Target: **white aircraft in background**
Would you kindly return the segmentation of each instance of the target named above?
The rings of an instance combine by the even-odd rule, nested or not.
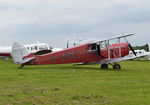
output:
[[[43,43],[35,43],[37,44],[33,44],[23,45],[26,46],[24,47],[28,49],[30,53],[40,54],[44,54],[45,52],[45,54],[50,52],[54,52],[62,50],[61,48],[54,48],[47,45],[49,44]],[[6,58],[11,57],[11,53],[12,47],[0,46],[0,57],[2,58]]]
[[[149,52],[147,52],[143,49],[139,50],[134,50],[136,54],[136,57],[131,50],[129,53],[129,55],[128,55],[123,58],[134,59],[142,57],[147,57],[149,61],[150,59],[150,44],[148,44]]]

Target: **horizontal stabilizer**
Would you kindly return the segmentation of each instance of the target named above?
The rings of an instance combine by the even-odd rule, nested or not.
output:
[[[30,58],[26,58],[21,61],[20,64],[23,64],[30,61],[36,57],[32,57]]]

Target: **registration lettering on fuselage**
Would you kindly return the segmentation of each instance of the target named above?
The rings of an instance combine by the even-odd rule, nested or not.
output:
[[[74,58],[77,58],[81,56],[78,55],[78,51],[73,51],[75,52],[67,53],[67,52],[59,55],[58,57],[54,56],[50,56],[50,61],[53,62],[58,59],[61,60],[66,60]]]

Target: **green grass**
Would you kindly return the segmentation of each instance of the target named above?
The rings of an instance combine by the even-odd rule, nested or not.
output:
[[[72,64],[56,65],[34,66],[26,66],[22,69],[17,69],[18,65],[14,64],[10,61],[5,61],[0,60],[0,105],[150,105],[150,61],[128,61],[120,63],[122,66],[122,70],[115,70],[111,69],[112,67],[108,70],[100,70],[98,65],[74,66]]]

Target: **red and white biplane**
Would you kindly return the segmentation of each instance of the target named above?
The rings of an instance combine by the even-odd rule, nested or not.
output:
[[[23,46],[18,43],[14,43],[12,47],[12,51],[11,54],[14,61],[16,63],[21,65],[21,68],[26,65],[37,65],[56,64],[75,63],[82,65],[87,64],[101,64],[101,69],[108,69],[108,65],[111,64],[113,67],[113,69],[121,69],[121,67],[117,62],[123,61],[128,59],[129,58],[124,58],[124,56],[128,55],[130,50],[132,51],[135,56],[136,54],[133,49],[129,42],[126,39],[126,37],[134,35],[132,34],[127,34],[129,35],[124,35],[117,37],[105,40],[99,41],[94,41],[87,43],[82,44],[69,48],[67,48],[63,50],[40,55],[31,53]],[[116,41],[114,44],[110,44],[113,42],[111,41]],[[121,42],[123,38],[124,39],[126,40],[123,42]]]

